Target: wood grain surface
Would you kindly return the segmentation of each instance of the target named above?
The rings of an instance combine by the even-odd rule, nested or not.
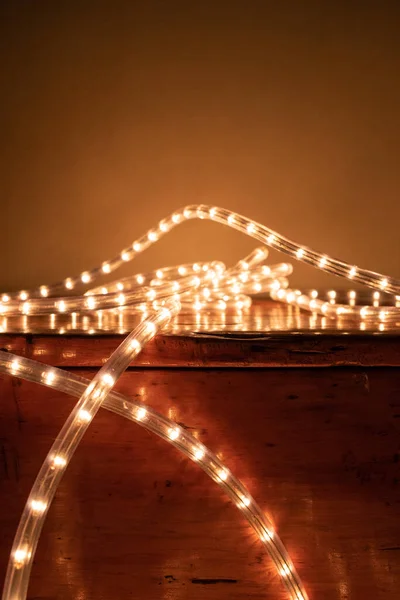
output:
[[[332,369],[151,369],[135,368],[125,373],[116,388],[176,419],[221,456],[271,516],[313,600],[398,600],[400,588],[400,373],[398,369],[349,367]],[[33,567],[29,599],[135,599],[198,600],[287,599],[287,595],[268,557],[245,521],[223,492],[196,466],[163,441],[115,415],[101,410],[89,429],[62,482],[48,516]],[[12,540],[25,499],[49,447],[75,401],[60,393],[1,375],[0,430],[0,583],[3,577]],[[91,377],[96,369],[79,369],[80,374]]]
[[[180,313],[155,339],[150,342],[135,360],[135,365],[150,367],[189,367],[206,366],[229,367],[233,366],[272,367],[290,366],[295,367],[358,366],[400,366],[400,328],[386,326],[381,332],[376,325],[365,325],[365,331],[361,330],[359,324],[341,319],[331,320],[311,315],[294,307],[271,301],[259,300],[254,302],[250,310],[242,312],[218,312],[199,314],[192,312]],[[67,315],[18,317],[0,320],[0,348],[43,362],[66,367],[74,366],[89,367],[102,365],[119,344],[122,338],[138,324],[138,316],[129,309],[125,311],[102,311],[102,315],[78,315],[73,324]]]

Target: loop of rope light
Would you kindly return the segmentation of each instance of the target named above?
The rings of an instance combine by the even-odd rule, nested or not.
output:
[[[145,427],[172,444],[197,464],[224,489],[250,523],[272,558],[292,600],[307,600],[308,596],[289,556],[272,524],[245,488],[210,450],[178,425],[153,410],[112,391],[116,381],[147,342],[185,307],[199,311],[234,309],[241,312],[252,304],[249,294],[267,292],[273,298],[330,318],[342,317],[381,324],[387,322],[396,327],[400,324],[400,281],[344,262],[300,245],[250,219],[222,208],[193,205],[173,213],[115,257],[98,267],[51,285],[42,285],[36,290],[1,294],[0,313],[6,320],[7,316],[66,313],[107,311],[127,306],[141,316],[141,322],[123,341],[91,381],[9,353],[0,352],[0,371],[58,389],[79,398],[42,465],[26,503],[13,543],[2,596],[3,600],[22,600],[26,598],[32,564],[44,520],[61,479],[82,437],[99,408],[103,406]],[[52,297],[62,290],[73,290],[78,284],[91,285],[101,274],[109,274],[157,241],[178,224],[193,218],[212,220],[238,230],[264,244],[324,271],[375,289],[373,306],[356,307],[354,291],[348,305],[336,304],[336,292],[331,292],[329,301],[324,302],[314,293],[308,295],[289,288],[287,276],[292,272],[292,265],[285,263],[274,265],[263,264],[269,253],[265,247],[259,248],[230,268],[217,261],[162,268],[144,275],[140,274],[90,289],[82,296]],[[378,296],[382,291],[393,296],[394,306],[379,306]]]

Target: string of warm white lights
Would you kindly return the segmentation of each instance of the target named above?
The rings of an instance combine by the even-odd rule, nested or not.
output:
[[[209,476],[223,488],[249,522],[264,545],[286,582],[293,597],[299,600],[307,597],[293,565],[271,521],[259,507],[246,488],[232,473],[222,461],[203,444],[177,423],[161,415],[151,408],[110,390],[102,403],[103,407],[124,417],[155,433],[160,437],[176,447],[185,455],[200,466]],[[18,377],[60,390],[74,396],[79,397],[94,383],[72,374],[37,362],[0,351],[0,372],[7,373],[12,372]],[[32,491],[27,503],[28,509],[34,517],[44,516],[49,507],[49,499],[45,489],[41,487]],[[33,554],[31,546],[20,537],[13,551],[14,562],[17,568],[17,572],[22,574],[22,567]],[[52,449],[51,453],[52,461],[57,463],[57,468],[65,470],[68,458]],[[94,416],[86,409],[80,407],[78,414],[84,429]]]
[[[37,297],[47,297],[62,289],[73,290],[79,283],[87,284],[96,280],[99,275],[111,273],[125,262],[129,262],[138,254],[142,252],[177,225],[183,222],[194,218],[211,220],[228,226],[244,233],[264,244],[323,271],[336,275],[381,291],[400,296],[400,281],[388,276],[361,268],[334,258],[297,243],[250,219],[231,211],[217,207],[210,207],[203,205],[195,205],[185,207],[159,222],[157,227],[148,231],[145,235],[134,241],[130,247],[126,248],[117,256],[108,261],[103,262],[101,266],[81,273],[80,277],[68,277],[63,281],[49,286],[43,285],[30,292],[23,290],[14,295],[10,294],[3,294],[1,302],[5,303],[13,297],[17,297],[23,301]]]
[[[47,511],[64,472],[87,428],[118,378],[125,370],[131,361],[140,351],[143,345],[154,336],[158,328],[171,318],[171,314],[176,314],[180,308],[179,301],[169,299],[162,308],[154,310],[151,316],[146,319],[132,332],[124,340],[84,390],[51,448],[40,470],[30,493],[21,518],[14,541],[5,581],[3,599],[26,598],[30,572],[37,544]],[[11,372],[16,375],[20,368],[19,358],[10,363]],[[55,373],[51,370],[46,372],[47,383],[51,383]]]
[[[68,418],[42,466],[28,499],[16,534],[10,559],[3,594],[3,600],[23,600],[26,596],[32,562],[45,516],[63,474],[84,432],[102,404],[107,401],[112,409],[136,421],[140,421],[165,439],[169,440],[202,466],[214,480],[223,485],[266,545],[289,592],[291,599],[302,600],[308,597],[282,544],[266,518],[244,488],[211,452],[175,424],[148,410],[128,402],[111,391],[118,378],[147,341],[183,306],[199,311],[223,310],[231,306],[240,312],[251,304],[250,294],[267,292],[274,298],[327,317],[386,322],[396,325],[400,322],[400,282],[396,279],[357,267],[302,246],[247,218],[224,209],[202,206],[187,206],[165,219],[114,258],[91,270],[85,271],[78,277],[68,277],[62,282],[29,291],[22,290],[16,294],[4,293],[1,298],[0,312],[5,318],[17,315],[58,314],[101,313],[128,306],[142,317],[142,321],[124,340],[89,384],[69,375],[65,377],[50,367],[38,367],[24,359],[2,357],[2,370],[13,375],[30,378],[76,395],[78,388],[80,399]],[[208,219],[234,228],[275,249],[324,271],[357,282],[395,297],[395,306],[383,307],[376,305],[376,295],[372,307],[356,307],[354,292],[348,305],[337,304],[335,291],[326,303],[314,293],[308,295],[289,289],[287,277],[292,271],[291,264],[264,265],[268,250],[260,247],[228,270],[221,262],[199,263],[163,268],[144,275],[138,275],[88,290],[85,295],[52,297],[61,290],[71,290],[80,284],[92,284],[100,275],[110,273],[148,247],[178,224],[193,218]]]

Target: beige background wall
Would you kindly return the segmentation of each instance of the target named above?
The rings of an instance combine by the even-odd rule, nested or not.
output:
[[[400,35],[398,2],[258,2],[160,1],[126,2],[22,1],[2,2],[0,42],[2,46],[0,228],[3,249],[0,274],[0,288],[20,288],[53,281],[95,265],[116,253],[163,216],[183,204],[205,202],[240,211],[301,242],[366,267],[400,277],[400,168]],[[245,237],[212,224],[192,222],[177,230],[136,261],[136,270],[187,260],[216,258],[233,261],[254,246]],[[295,270],[294,283],[309,286],[331,286],[335,281],[301,265]]]

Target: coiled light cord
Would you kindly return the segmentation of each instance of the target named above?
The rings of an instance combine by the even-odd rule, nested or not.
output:
[[[290,597],[302,600],[307,598],[306,594],[292,562],[271,521],[259,507],[246,488],[221,461],[216,455],[187,431],[175,422],[161,415],[153,409],[109,389],[102,402],[103,407],[128,419],[154,433],[180,450],[183,454],[196,463],[225,491],[248,521],[264,545],[289,589]],[[0,351],[0,373],[12,373],[22,379],[38,383],[77,397],[82,397],[94,382],[56,368],[50,367],[37,362]],[[32,539],[17,535],[14,543],[12,557],[15,566],[13,570],[18,583],[20,578],[27,576],[27,562],[32,560],[35,546],[32,546]],[[36,519],[45,517],[51,501],[45,485],[33,488],[24,511],[29,515]],[[71,457],[54,446],[49,456],[53,462],[58,456],[57,465],[59,478],[65,470]],[[84,433],[94,414],[78,404],[73,412],[81,415],[81,431]],[[21,597],[21,588],[16,590],[13,585],[14,597]]]
[[[83,296],[51,297],[61,290],[73,290],[78,284],[91,285],[100,275],[110,273],[158,240],[178,224],[193,218],[207,219],[232,227],[293,258],[325,271],[395,296],[396,304],[400,297],[400,282],[396,279],[357,267],[299,245],[251,219],[221,208],[196,205],[188,206],[165,219],[114,258],[91,270],[49,286],[41,286],[35,290],[1,295],[0,314],[7,316],[20,315],[88,312],[113,309],[129,305],[143,315],[143,320],[124,340],[89,384],[70,375],[62,376],[58,370],[36,365],[23,359],[1,355],[1,370],[62,389],[80,397],[52,447],[38,475],[27,502],[16,534],[10,559],[3,594],[3,600],[25,600],[32,563],[44,519],[63,473],[89,424],[102,404],[108,401],[108,407],[142,424],[175,445],[196,462],[216,481],[223,486],[249,521],[267,548],[293,600],[305,600],[307,595],[290,559],[270,523],[246,490],[208,449],[176,425],[150,410],[139,407],[111,391],[118,378],[155,332],[180,310],[181,303],[197,310],[224,309],[231,304],[240,310],[249,306],[251,293],[269,292],[271,297],[332,318],[344,315],[349,318],[388,321],[397,325],[400,312],[398,305],[384,308],[375,306],[361,309],[350,302],[348,307],[336,304],[334,296],[329,302],[289,289],[287,277],[293,268],[286,263],[272,266],[262,265],[268,255],[265,248],[258,249],[229,269],[217,262],[169,267],[111,283],[104,287],[93,287]]]

